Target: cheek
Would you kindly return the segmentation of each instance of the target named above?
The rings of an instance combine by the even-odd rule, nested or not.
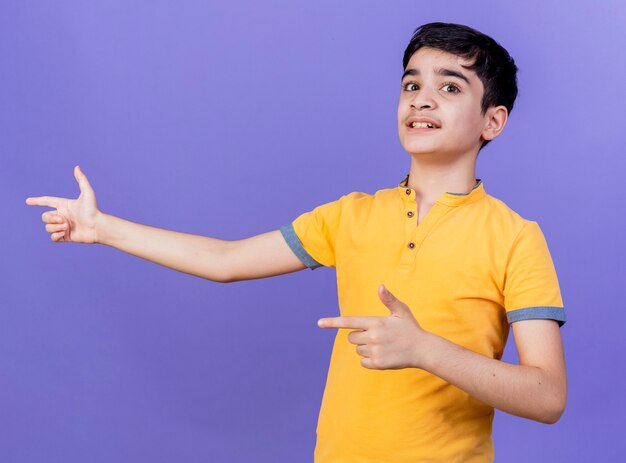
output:
[[[400,135],[403,133],[404,123],[404,116],[403,116],[400,114],[398,114],[397,121],[397,130]]]
[[[404,113],[404,109],[401,100],[398,104],[397,109],[397,119],[399,123]]]
[[[481,132],[482,128],[482,120],[475,112],[472,107],[472,110],[459,111],[455,111],[453,118],[455,126],[461,131],[466,134],[472,134],[477,132]]]

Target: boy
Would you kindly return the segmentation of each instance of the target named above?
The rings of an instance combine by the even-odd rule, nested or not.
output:
[[[489,37],[461,24],[430,23],[417,28],[405,52],[398,110],[398,131],[403,148],[412,156],[409,174],[397,187],[380,190],[373,194],[354,192],[301,215],[278,230],[237,241],[227,241],[158,229],[127,221],[98,211],[94,190],[78,166],[74,172],[82,193],[77,200],[50,197],[28,198],[26,203],[57,208],[41,215],[52,240],[105,244],[174,269],[219,282],[260,278],[321,266],[336,267],[341,316],[318,321],[320,328],[338,328],[317,428],[316,462],[493,462],[494,454],[491,430],[494,408],[546,423],[556,423],[566,404],[566,370],[559,328],[566,319],[555,270],[543,235],[537,223],[524,219],[499,200],[486,194],[482,180],[474,178],[478,151],[502,132],[517,95],[516,66],[506,50]],[[500,361],[511,323],[521,364],[513,365]]]

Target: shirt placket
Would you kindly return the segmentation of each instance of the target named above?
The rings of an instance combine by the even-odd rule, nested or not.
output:
[[[410,269],[414,267],[418,253],[425,238],[438,221],[448,209],[445,205],[439,203],[435,203],[428,212],[420,224],[417,223],[418,209],[414,190],[405,187],[403,197],[403,209],[405,224],[405,228],[403,248],[400,261],[400,268],[406,269]]]

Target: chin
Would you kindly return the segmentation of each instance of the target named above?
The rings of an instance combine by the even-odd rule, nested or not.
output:
[[[435,153],[440,151],[440,147],[436,144],[420,143],[410,143],[403,146],[404,150],[408,153],[412,155],[426,154],[430,154]]]

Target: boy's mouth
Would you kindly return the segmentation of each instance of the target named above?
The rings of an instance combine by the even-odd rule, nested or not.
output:
[[[434,128],[432,124],[424,122],[413,122],[411,125],[412,128]]]
[[[413,116],[408,119],[406,123],[407,127],[415,129],[436,129],[441,127],[435,120],[429,118]]]

